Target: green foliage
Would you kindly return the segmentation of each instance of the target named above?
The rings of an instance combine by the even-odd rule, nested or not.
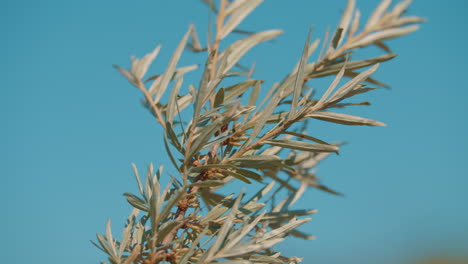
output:
[[[314,214],[317,210],[291,210],[292,206],[309,186],[334,194],[339,193],[321,184],[312,169],[328,155],[339,151],[340,143],[328,143],[305,133],[309,118],[347,125],[386,126],[382,122],[336,112],[331,109],[357,105],[369,105],[369,102],[353,103],[345,100],[386,85],[370,77],[380,64],[396,57],[382,41],[405,35],[417,29],[421,18],[401,16],[411,1],[403,1],[390,10],[390,0],[384,0],[374,11],[364,26],[360,27],[360,13],[355,7],[355,0],[349,0],[340,22],[329,43],[325,42],[318,60],[309,63],[310,58],[319,45],[319,40],[310,43],[311,31],[307,38],[302,55],[294,69],[282,80],[271,87],[262,101],[258,101],[264,81],[252,79],[254,68],[244,72],[239,62],[250,49],[281,34],[282,30],[269,30],[261,32],[246,32],[236,28],[243,21],[263,0],[220,0],[219,7],[212,1],[205,1],[216,15],[214,37],[203,49],[194,26],[190,26],[177,47],[164,72],[144,79],[149,67],[160,51],[160,45],[142,58],[132,58],[131,70],[115,66],[144,96],[144,105],[164,129],[163,142],[172,164],[179,174],[163,189],[159,179],[164,176],[162,166],[156,172],[151,164],[144,179],[140,177],[137,167],[133,166],[140,194],[124,193],[127,200],[134,208],[127,221],[120,242],[113,237],[109,220],[105,235],[97,235],[96,246],[108,255],[110,263],[118,264],[141,263],[223,263],[227,264],[254,263],[300,263],[300,258],[283,256],[272,247],[289,236],[311,239],[315,238],[296,229],[311,219],[302,217]],[[196,65],[178,66],[185,49],[206,54],[206,60],[198,86],[184,84],[184,74],[198,69]],[[264,187],[248,199],[242,190],[237,196],[223,194],[223,187],[232,180],[245,184],[260,184]],[[325,93],[316,99],[312,98],[312,90],[307,87],[308,80],[331,75],[335,76]],[[387,54],[378,57],[353,61],[353,54],[357,49],[371,45],[382,48]],[[221,51],[220,43],[231,34],[247,34]],[[189,111],[192,105],[192,120],[181,120],[181,111]],[[278,202],[276,198],[280,191],[287,191],[287,198]],[[238,82],[226,87],[222,82],[229,77]]]

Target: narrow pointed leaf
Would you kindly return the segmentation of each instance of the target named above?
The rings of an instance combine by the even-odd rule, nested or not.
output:
[[[236,172],[246,177],[254,180],[260,182],[262,182],[263,178],[262,176],[255,172],[250,170],[247,170],[238,168],[237,167]]]
[[[223,27],[220,33],[220,39],[224,38],[241,23],[244,18],[256,8],[259,4],[263,2],[263,0],[251,0],[247,1],[242,1],[244,3],[232,11],[228,9],[228,14],[230,14],[229,18]],[[234,4],[241,1],[237,0],[239,1],[234,2],[233,5]]]
[[[393,28],[377,32],[369,35],[361,40],[356,42],[356,43],[351,44],[349,48],[355,48],[367,46],[376,42],[380,42],[384,40],[385,40],[402,36],[410,33],[415,31],[419,29],[419,25],[412,25],[407,27],[399,28]]]
[[[293,89],[293,98],[291,106],[290,113],[288,116],[288,119],[291,120],[295,118],[299,100],[299,97],[302,91],[302,88],[305,75],[304,72],[304,67],[307,62],[308,57],[308,48],[309,46],[312,29],[310,29],[307,38],[302,54],[299,65]]]
[[[289,131],[285,131],[281,133],[284,134],[291,135],[293,136],[309,140],[322,144],[328,144],[328,143],[317,138],[307,135],[299,133]]]
[[[364,81],[371,75],[376,71],[380,64],[376,64],[367,70],[361,73],[338,89],[328,101],[335,101],[340,100],[349,92],[356,88],[360,83]]]
[[[187,186],[188,187],[196,187],[194,186],[201,187],[215,187],[220,186],[225,184],[225,182],[218,180],[205,180],[207,181],[202,181],[193,183]]]
[[[315,78],[338,74],[344,67],[346,71],[345,76],[348,71],[363,68],[393,59],[398,55],[391,53],[380,56],[368,59],[353,61],[343,62],[334,64],[321,71],[314,72],[309,75],[310,78]]]
[[[135,77],[141,80],[143,78],[147,71],[149,67],[154,60],[158,54],[161,48],[161,45],[159,45],[150,53],[149,53],[142,58],[140,59],[133,57],[132,58],[132,66],[131,71]]]
[[[179,77],[181,78],[178,78],[171,91],[168,101],[166,113],[166,122],[168,122],[172,124],[175,114],[176,116],[177,110],[177,96],[182,85],[183,81],[183,77]]]
[[[224,103],[225,99],[225,91],[224,93],[225,89],[224,88],[220,88],[215,97],[214,103],[214,107],[216,107]]]
[[[155,94],[154,102],[157,103],[160,99],[166,90],[168,85],[174,74],[179,60],[183,52],[187,42],[189,36],[192,29],[191,26],[180,42],[170,60],[164,73],[161,77],[160,81],[156,80],[154,81],[149,90],[150,94]]]
[[[338,33],[339,29],[343,29],[339,33],[339,38],[336,33],[334,38],[338,38],[337,40],[332,41],[332,43],[335,42],[334,47],[335,48],[340,45],[343,40],[345,37],[349,28],[349,27],[355,7],[355,0],[348,0],[348,3],[344,11],[341,19],[336,32]]]
[[[287,140],[268,140],[263,143],[266,144],[270,144],[270,145],[299,150],[314,152],[336,152],[339,150],[338,147],[332,145],[322,144],[315,144],[301,141]]]
[[[278,30],[270,30],[253,34],[243,39],[237,41],[232,44],[220,55],[221,59],[219,73],[217,73],[221,75],[225,75],[233,66],[237,64],[241,57],[242,57],[252,48],[262,42],[272,39],[280,34],[284,31]]]
[[[360,117],[346,114],[330,112],[318,112],[307,115],[307,117],[311,117],[317,119],[335,123],[347,125],[357,125],[378,126],[385,126],[387,125],[383,123],[378,121]]]
[[[227,170],[223,170],[223,172],[227,173],[229,175],[246,183],[251,184],[252,182],[245,177],[243,175],[233,171]]]
[[[113,65],[113,67],[117,69],[131,84],[137,87],[139,86],[139,81],[137,77],[131,72],[127,70],[116,65]]]
[[[381,18],[388,8],[392,1],[393,0],[383,0],[376,8],[368,20],[367,24],[366,25],[366,29],[369,29],[373,27]]]

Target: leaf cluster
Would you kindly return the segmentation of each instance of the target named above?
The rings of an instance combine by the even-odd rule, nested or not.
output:
[[[371,77],[380,64],[396,57],[383,41],[405,35],[417,29],[421,18],[402,16],[411,1],[400,2],[390,9],[391,0],[382,0],[363,27],[354,0],[349,0],[339,24],[330,39],[326,36],[317,60],[310,60],[319,46],[319,39],[311,42],[312,30],[308,34],[301,57],[290,73],[263,92],[265,81],[252,78],[255,68],[246,69],[241,63],[241,58],[253,48],[280,35],[282,30],[248,32],[237,27],[263,0],[220,0],[218,7],[213,1],[205,0],[216,17],[206,48],[202,45],[192,24],[176,48],[164,72],[145,78],[149,67],[160,52],[160,46],[141,58],[132,57],[130,70],[115,66],[129,82],[144,94],[143,104],[164,130],[163,141],[166,152],[178,174],[163,188],[160,180],[163,174],[163,166],[156,171],[151,164],[143,180],[140,176],[137,167],[133,164],[139,195],[125,193],[127,200],[134,208],[127,221],[120,242],[113,237],[109,221],[105,235],[98,235],[95,245],[107,254],[111,263],[118,264],[141,263],[227,263],[299,263],[301,258],[287,257],[272,249],[288,235],[309,239],[315,238],[296,229],[311,219],[301,217],[313,214],[317,210],[293,210],[292,206],[309,186],[334,194],[341,194],[320,183],[314,172],[314,167],[328,155],[339,152],[340,143],[330,143],[307,134],[308,120],[313,119],[345,125],[386,126],[382,122],[338,112],[337,108],[360,105],[370,105],[370,102],[349,102],[354,96],[387,86]],[[207,55],[199,83],[186,85],[183,77],[189,72],[199,70],[197,65],[178,66],[185,49]],[[232,181],[261,185],[259,192],[249,198],[242,192],[225,195],[226,185]],[[386,54],[376,57],[353,61],[354,51],[372,45],[379,46]],[[314,89],[307,87],[310,80],[327,76],[335,76],[323,94],[316,98]],[[220,43],[233,34],[243,34],[242,38],[221,49]],[[280,192],[286,193],[286,198],[277,202]],[[225,85],[227,79],[236,80],[235,84]],[[183,120],[181,116],[191,116],[191,120]]]

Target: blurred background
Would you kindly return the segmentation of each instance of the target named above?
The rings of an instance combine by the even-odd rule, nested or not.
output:
[[[8,0],[0,2],[1,49],[5,54],[0,64],[1,88],[0,164],[2,169],[1,197],[6,207],[0,221],[3,231],[0,241],[1,255],[4,263],[97,263],[106,257],[88,241],[104,231],[106,218],[111,218],[115,232],[120,231],[130,209],[121,193],[137,190],[130,164],[134,162],[143,170],[151,161],[157,166],[167,162],[160,140],[161,130],[153,119],[140,104],[141,94],[110,66],[115,63],[128,68],[130,55],[143,56],[161,42],[163,47],[150,73],[162,71],[189,24],[195,24],[203,42],[206,37],[208,10],[200,1],[120,0],[109,1]],[[446,259],[453,259],[459,263],[468,257],[468,166],[467,157],[468,139],[467,104],[468,88],[463,82],[468,64],[466,28],[468,22],[466,1],[417,0],[410,7],[409,13],[429,19],[418,32],[387,43],[398,58],[382,65],[375,77],[393,87],[372,92],[360,97],[373,103],[371,107],[355,107],[347,112],[386,122],[388,127],[349,127],[316,122],[311,129],[313,135],[328,141],[347,141],[339,156],[330,157],[319,168],[318,174],[324,184],[344,193],[345,197],[334,196],[314,189],[309,191],[296,206],[303,208],[315,208],[320,211],[302,230],[317,236],[315,241],[292,239],[278,247],[285,255],[305,257],[304,263],[336,264],[405,263],[448,263]],[[308,29],[314,24],[313,38],[322,38],[328,27],[335,27],[346,4],[346,0],[324,1],[297,0],[293,1],[265,1],[239,28],[256,31],[277,28],[285,29],[285,35],[250,52],[245,61],[246,66],[256,62],[255,78],[268,80],[266,88],[289,72],[299,59]],[[379,1],[358,1],[357,5],[365,20]],[[180,65],[202,63],[205,55],[187,53]],[[189,75],[189,83],[198,84],[199,71]],[[379,53],[371,49],[359,51],[360,56]],[[320,91],[327,87],[318,82],[311,82]]]

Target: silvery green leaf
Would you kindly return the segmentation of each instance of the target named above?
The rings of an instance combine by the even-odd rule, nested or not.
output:
[[[323,70],[314,72],[308,76],[314,78],[322,77],[336,74],[340,72],[344,67],[346,71],[345,74],[351,70],[359,69],[373,65],[377,63],[384,62],[396,58],[397,54],[390,53],[392,54],[387,54],[373,58],[354,61],[343,62],[334,64],[327,67]]]
[[[187,107],[191,103],[193,98],[191,94],[187,94],[183,96],[181,96],[178,100],[178,105],[179,111],[181,111]]]
[[[98,247],[102,250],[107,254],[111,256],[112,256],[113,252],[113,250],[110,244],[111,243],[108,243],[105,237],[99,234],[96,234],[98,241],[99,242],[101,247]]]
[[[163,202],[168,201],[169,201],[174,194],[178,189],[171,189],[173,185],[174,178],[172,176],[169,182],[166,186],[161,195],[159,200],[160,204],[159,207],[161,208]]]
[[[337,47],[339,42],[342,38],[343,30],[343,28],[337,28],[332,39],[331,44],[331,50],[335,50]]]
[[[198,124],[197,122],[197,127],[203,127],[207,125],[207,122],[211,121],[213,118],[217,118],[222,115],[219,113],[224,111],[222,110],[227,110],[235,105],[237,103],[234,101],[229,101],[203,113],[204,114],[199,115]]]
[[[224,76],[233,66],[237,64],[241,57],[246,53],[252,48],[258,44],[271,39],[283,33],[281,30],[269,30],[253,34],[243,39],[237,41],[232,44],[224,51],[220,55],[220,66],[218,74]]]
[[[344,74],[345,70],[345,65],[336,76],[331,84],[327,90],[322,96],[319,101],[315,104],[311,111],[313,111],[316,109],[320,109],[323,105],[323,104],[336,87],[338,85],[342,78]]]
[[[146,224],[145,218],[141,218],[136,225],[132,235],[132,244],[142,244],[143,240],[144,242],[145,226],[145,222]]]
[[[275,146],[273,146],[268,148],[267,148],[262,151],[261,154],[264,155],[275,155],[283,149],[283,148]],[[292,135],[286,135],[286,136],[281,139],[289,139],[293,137]],[[285,133],[284,131],[283,133]]]
[[[116,65],[113,65],[113,67],[117,69],[131,84],[137,87],[139,87],[139,79],[131,72],[126,69],[120,67]]]
[[[106,225],[106,239],[108,243],[109,244],[112,251],[110,252],[111,257],[117,257],[118,254],[117,253],[116,245],[112,235],[111,224],[110,218],[109,220],[108,218]]]
[[[368,21],[365,27],[366,29],[370,29],[373,28],[382,17],[385,13],[392,1],[393,0],[383,0],[376,8],[368,20]]]
[[[196,29],[195,25],[194,24],[192,30],[191,35],[191,39],[190,43],[191,47],[195,52],[202,51],[203,51],[203,49],[199,40]]]
[[[282,166],[281,161],[281,160],[278,156],[272,155],[252,155],[248,156],[244,156],[239,158],[232,159],[232,164],[233,164],[240,167],[247,168],[273,168]]]
[[[221,247],[223,242],[226,238],[227,233],[228,233],[232,226],[238,210],[239,205],[243,195],[243,189],[239,194],[231,208],[231,210],[227,216],[226,220],[225,221],[218,232],[216,240],[213,243],[203,256],[199,259],[198,263],[202,264],[200,263],[210,262]],[[207,260],[209,261],[204,261]]]
[[[191,92],[194,99],[193,110],[194,108],[193,114],[192,123],[196,124],[199,122],[201,109],[205,105],[206,101],[214,90],[219,82],[220,81],[210,81],[210,67],[212,67],[213,60],[213,56],[211,53],[206,62],[205,69],[202,76],[198,90],[193,88],[195,87],[189,86]]]
[[[357,125],[378,126],[385,126],[387,125],[383,123],[378,121],[360,117],[346,114],[330,112],[317,112],[307,115],[307,117],[311,117],[317,119],[335,123],[347,125]]]
[[[225,246],[226,249],[229,249],[233,247],[241,241],[263,218],[264,214],[265,216],[266,211],[263,211],[262,213],[255,218],[252,222],[247,225],[244,226],[235,233],[235,235],[233,235],[233,239],[228,242]]]
[[[253,183],[245,177],[243,175],[233,171],[227,170],[223,170],[223,172],[224,172],[231,176],[244,182],[248,184],[249,184]]]
[[[260,114],[260,117],[259,117],[249,138],[244,144],[246,145],[253,141],[260,133],[265,125],[267,121],[271,116],[273,112],[276,108],[283,97],[283,91],[282,89],[278,89],[272,97],[270,101]]]
[[[303,50],[299,65],[297,72],[293,89],[293,98],[289,115],[288,116],[288,120],[291,120],[295,118],[299,100],[299,97],[302,91],[302,88],[305,75],[304,72],[304,66],[306,65],[308,57],[308,50],[312,29],[311,30],[310,28]]]
[[[233,165],[229,164],[209,164],[205,165],[202,165],[194,167],[191,168],[190,171],[199,172],[199,171],[207,169],[220,168],[227,169],[225,168],[233,169],[237,169],[237,167]]]
[[[339,150],[338,147],[332,145],[324,144],[315,144],[301,141],[289,140],[285,140],[281,139],[279,140],[268,140],[264,141],[264,144],[268,144],[270,145],[299,150],[314,152],[336,152]]]
[[[361,40],[354,43],[349,46],[350,49],[367,46],[374,43],[375,42],[380,42],[384,40],[385,40],[402,36],[410,33],[415,31],[419,29],[419,25],[410,25],[412,26],[408,26],[400,28],[393,28],[384,30],[371,34],[367,36]]]
[[[328,101],[330,102],[339,100],[349,92],[351,91],[360,85],[360,83],[364,81],[371,75],[376,71],[380,64],[376,64],[367,70],[361,73],[354,78],[349,81],[337,90],[331,97]]]
[[[137,78],[141,80],[143,78],[147,71],[149,67],[154,60],[158,54],[162,46],[158,45],[151,53],[149,53],[142,58],[140,59],[133,57],[131,58],[132,62],[132,66],[131,71],[133,75]]]
[[[166,133],[171,144],[172,145],[181,153],[184,153],[184,151],[183,147],[179,141],[174,131],[171,123],[166,123]]]
[[[240,24],[244,18],[256,8],[264,0],[251,0],[247,1],[243,0],[237,0],[229,6],[226,12],[230,17],[223,26],[220,33],[220,39],[225,38],[228,34],[234,30],[236,26]]]
[[[298,219],[293,219],[289,222],[288,223],[265,234],[258,240],[258,242],[267,241],[273,238],[283,237],[285,234],[303,224],[311,220],[311,218],[304,218],[306,219],[296,220]]]
[[[410,4],[411,4],[412,0],[405,0],[395,5],[395,6],[390,13],[393,17],[397,17],[401,16],[401,13],[402,15]]]
[[[160,197],[160,185],[155,176],[153,184],[150,184],[152,190],[150,194],[148,195],[149,203],[148,201],[149,207],[149,214],[151,221],[151,226],[152,230],[157,230],[157,229],[159,225],[159,220],[158,220],[160,209],[161,202],[159,201]]]
[[[255,108],[255,106],[246,107],[242,106],[239,106],[238,108],[232,116],[232,120],[238,120],[241,116],[250,114]]]
[[[269,100],[272,95],[277,89],[279,87],[279,83],[275,83],[270,89],[269,88],[267,94],[258,106],[256,112],[260,111],[265,103]]]
[[[182,198],[186,193],[186,192],[185,188],[179,188],[175,193],[169,200],[165,205],[163,209],[159,215],[158,216],[158,220],[161,221],[167,218],[171,210]]]
[[[183,77],[179,77],[181,78],[178,78],[171,91],[171,93],[168,100],[166,114],[166,122],[172,124],[174,117],[176,114],[178,110],[177,109],[177,96],[182,85],[183,81]]]
[[[336,191],[324,185],[318,184],[313,184],[312,186],[323,191],[336,195],[340,196],[344,196],[343,194]]]
[[[240,214],[242,214],[242,216],[249,215],[260,210],[265,207],[265,204],[263,203],[248,203],[250,204],[245,204],[240,210]]]
[[[257,100],[261,89],[261,84],[264,82],[256,82],[253,89],[248,101],[247,106],[255,106],[255,104]]]
[[[179,172],[180,170],[179,166],[175,158],[170,149],[170,147],[168,143],[169,140],[168,139],[167,133],[164,133],[164,145],[166,152],[168,155],[172,164],[173,164],[174,168],[176,168]]]
[[[213,106],[216,107],[224,103],[225,99],[225,90],[224,88],[220,88],[218,92],[217,92],[215,97],[214,104]]]
[[[390,49],[385,43],[381,42],[375,42],[374,45],[386,52],[389,53],[391,53],[391,50]]]
[[[91,240],[89,241],[96,247],[105,253],[108,254],[106,249],[102,247],[102,246]],[[99,242],[99,239],[98,240]]]
[[[195,64],[193,65],[192,65],[181,67],[176,69],[174,74],[171,80],[178,80],[176,79],[180,78],[187,73],[192,71],[198,69],[199,65]]]
[[[167,87],[175,72],[177,64],[183,52],[187,42],[188,37],[192,29],[191,26],[180,42],[171,58],[165,71],[162,75],[159,81],[155,80],[149,89],[150,94],[155,94],[154,102],[157,104],[164,93]]]
[[[309,58],[317,48],[320,42],[320,39],[316,39],[310,44],[308,48],[308,52],[307,57]],[[292,72],[290,73],[292,74],[296,73],[298,70],[300,62],[300,59],[295,66]],[[307,73],[307,69],[311,68],[310,65],[316,63],[310,63],[306,65],[305,66],[305,67]]]
[[[269,147],[265,149],[264,150],[261,154],[264,155],[275,155],[279,153],[283,148],[275,146],[271,146],[273,147]]]
[[[250,170],[247,170],[238,168],[237,167],[236,172],[248,178],[255,180],[259,182],[262,182],[263,178],[262,176],[255,172]]]
[[[226,207],[221,204],[219,204],[214,207],[207,213],[205,217],[204,217],[200,220],[200,224],[206,224],[216,219],[225,213],[229,208]]]
[[[225,89],[225,100],[227,101],[235,98],[242,95],[244,93],[252,86],[259,82],[262,83],[264,82],[260,80],[249,79],[249,80],[230,86]]]
[[[157,244],[161,243],[162,241],[166,236],[170,232],[176,227],[181,224],[181,221],[168,221],[161,225],[161,226],[157,231]]]
[[[317,210],[313,209],[315,210],[296,210],[286,211],[274,212],[266,214],[265,215],[262,219],[262,221],[270,221],[274,222],[283,221],[287,219],[290,219],[298,216],[302,216],[309,215],[317,213]]]
[[[224,258],[239,256],[245,255],[250,253],[259,251],[264,249],[269,248],[278,243],[284,240],[283,238],[273,238],[259,242],[242,244],[242,245],[235,247],[226,252],[222,252],[222,253],[216,256]]]
[[[275,181],[270,182],[270,183],[260,190],[251,198],[249,200],[244,206],[245,206],[256,203],[257,202],[262,198],[269,192],[270,192],[276,183],[275,182]]]
[[[337,40],[334,40],[335,44],[333,46],[335,48],[340,45],[343,40],[344,39],[349,28],[349,27],[355,7],[355,0],[349,0],[347,5],[343,13],[342,17],[338,26],[337,31],[337,33],[341,27],[342,31],[338,34],[339,38],[336,34]]]
[[[248,2],[250,1],[248,0],[234,0],[229,2],[227,3],[229,3],[225,9],[224,12],[225,16],[229,16],[230,15],[235,11],[237,10]]]
[[[364,81],[371,84],[375,84],[376,85],[385,88],[391,88],[388,85],[370,77],[369,77]],[[350,71],[346,71],[345,74],[346,77],[353,78],[359,75],[359,73]],[[377,89],[377,87],[373,88],[368,88],[366,89],[372,90]],[[359,87],[358,89],[354,89],[353,92],[360,89]]]
[[[344,108],[350,106],[370,106],[371,104],[370,102],[366,101],[362,102],[356,103],[339,103],[333,104],[328,106],[327,109],[332,108]],[[352,92],[347,94],[346,97],[350,97],[348,96],[353,93],[353,90]]]
[[[306,233],[299,231],[297,229],[289,232],[288,234],[295,237],[307,240],[312,240],[316,239],[316,236],[312,235],[310,235]]]
[[[195,167],[191,168],[191,171],[199,171],[207,169],[220,168],[227,169],[225,168],[233,169],[237,169],[237,167],[233,165],[229,164],[208,164],[206,165],[202,165]]]
[[[139,191],[142,196],[145,196],[144,189],[143,191],[143,186],[139,175],[138,170],[135,164],[136,163],[132,163],[132,166],[136,180],[137,180]]]
[[[131,244],[131,234],[135,224],[135,219],[139,213],[140,211],[137,209],[133,209],[130,215],[127,220],[122,236],[122,240],[119,246],[119,258],[121,258],[127,247],[127,246]]]
[[[360,13],[359,9],[356,9],[356,11],[352,22],[351,27],[349,31],[349,36],[351,37],[355,36],[354,35],[357,31],[359,27],[361,13]]]
[[[423,22],[426,20],[423,18],[413,16],[409,16],[407,17],[403,17],[399,18],[392,23],[393,28],[394,27],[397,27],[404,26],[404,25],[416,23]]]
[[[124,193],[124,197],[125,195],[127,198],[128,203],[134,207],[143,211],[148,212],[148,207],[146,202],[140,198],[130,193]]]
[[[318,153],[318,154],[314,156],[310,159],[306,161],[301,164],[302,167],[308,169],[314,167],[316,164],[330,155],[330,153]]]
[[[201,181],[190,184],[186,187],[195,187],[193,186],[202,187],[215,187],[220,186],[225,184],[225,182],[218,180],[204,180],[206,181]]]
[[[174,71],[174,73],[171,78],[171,81],[177,79],[181,77],[187,73],[196,69],[200,66],[197,65],[195,64],[193,65],[185,66],[178,68]],[[154,75],[144,80],[144,82],[155,81],[156,79],[159,83],[161,80],[161,75],[157,74],[158,75]],[[154,91],[149,91],[152,92]]]
[[[281,133],[283,134],[287,134],[288,135],[313,141],[321,144],[325,144],[330,145],[326,142],[311,136],[304,134],[289,131],[285,131]],[[284,139],[289,139],[287,138],[286,138]]]
[[[296,192],[295,192],[293,197],[290,202],[289,201],[288,208],[289,208],[299,200],[299,199],[304,193],[307,188],[307,184],[303,183],[301,183],[301,185]]]
[[[217,131],[221,128],[221,126],[225,124],[225,118],[219,118],[212,123],[204,127],[200,130],[199,135],[197,138],[195,138],[193,143],[190,149],[186,154],[186,160],[188,160],[192,158],[195,154],[199,152],[206,143],[214,134]]]
[[[189,250],[185,252],[185,253],[182,257],[177,264],[187,264],[189,259],[195,254],[195,250],[196,246],[200,243],[201,239],[204,238],[208,231],[208,227],[206,227],[197,237],[193,242],[192,240]]]

